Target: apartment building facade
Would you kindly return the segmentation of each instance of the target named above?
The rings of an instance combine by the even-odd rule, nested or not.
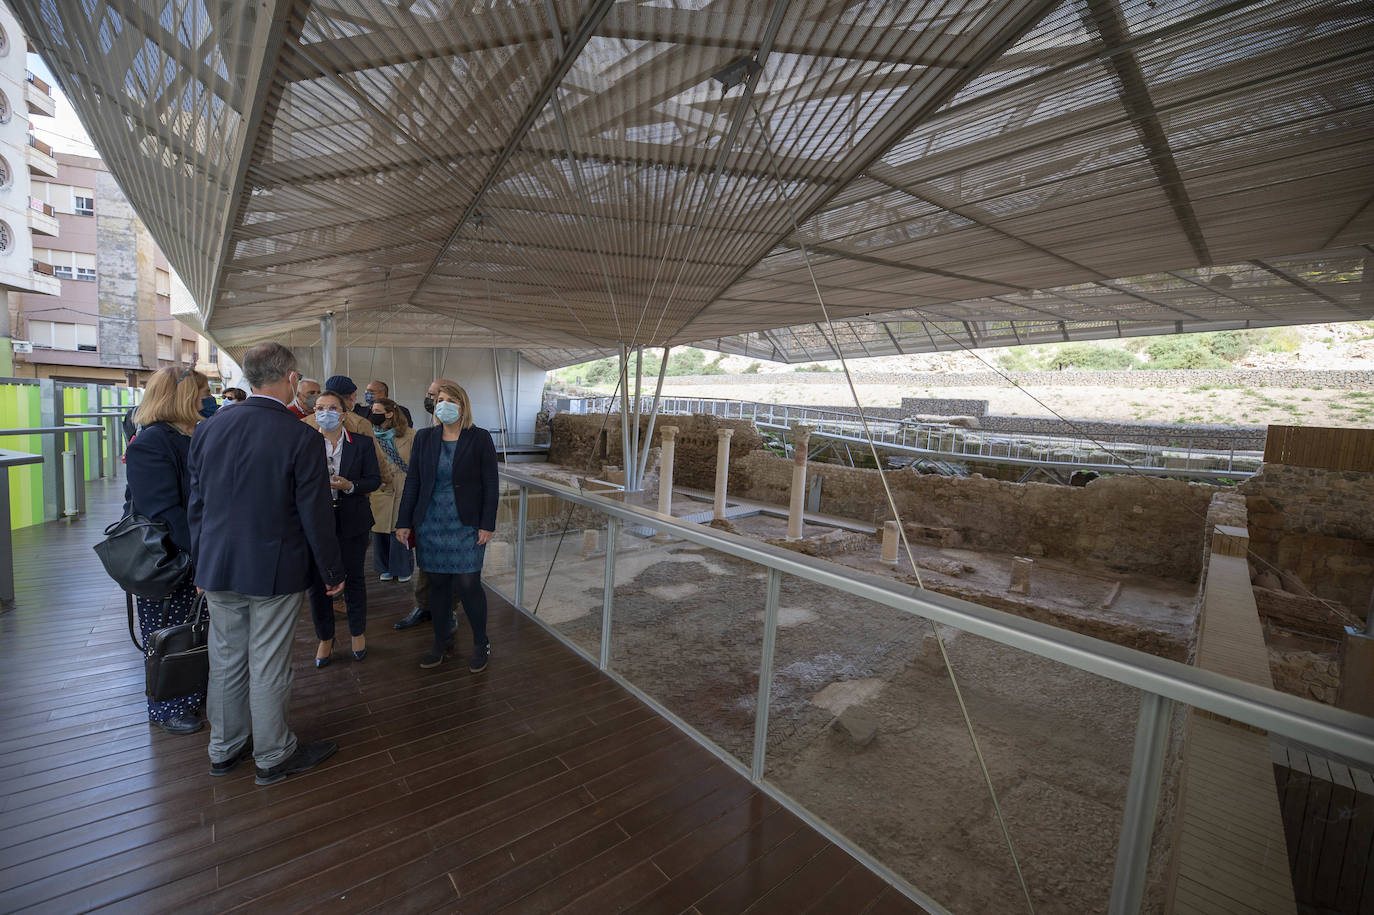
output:
[[[166,260],[99,159],[56,152],[54,175],[33,176],[31,195],[54,214],[59,230],[54,237],[34,237],[32,254],[37,270],[61,284],[55,296],[20,294],[10,296],[11,326],[26,351],[15,355],[12,375],[76,382],[125,383],[141,387],[150,373],[166,365],[195,365],[217,376],[218,351],[205,339],[175,319],[171,312],[172,275]]]
[[[48,86],[27,69],[27,41],[7,6],[0,5],[0,299],[8,300],[9,307],[0,307],[0,375],[13,375],[10,339],[15,332],[11,316],[16,297],[24,293],[37,302],[60,292],[60,282],[46,272],[33,258],[34,237],[44,244],[56,237],[60,230],[58,218],[33,197],[31,179],[36,176],[56,175],[57,165],[49,149],[32,135],[30,127],[32,117],[51,117],[55,112],[55,101]]]

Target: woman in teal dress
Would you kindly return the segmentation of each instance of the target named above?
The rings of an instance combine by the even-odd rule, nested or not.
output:
[[[415,436],[408,473],[397,518],[395,535],[402,544],[415,543],[417,566],[427,574],[430,584],[429,602],[434,630],[434,646],[420,662],[423,669],[440,665],[453,640],[449,610],[456,592],[473,631],[474,647],[469,669],[478,673],[487,667],[490,651],[486,632],[487,602],[480,577],[486,546],[494,533],[498,499],[497,459],[491,434],[473,425],[469,396],[460,386],[446,381],[438,385],[434,413],[441,425],[419,431]]]

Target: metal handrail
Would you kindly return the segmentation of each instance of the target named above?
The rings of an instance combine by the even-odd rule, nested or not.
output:
[[[1374,766],[1374,719],[1146,653],[868,573],[840,567],[816,558],[654,512],[504,469],[498,473],[503,480],[522,489],[551,494],[563,500],[757,564],[1016,648],[1176,701],[1182,702]]]
[[[944,912],[945,908],[764,779],[772,675],[782,575],[787,574],[1130,686],[1142,692],[1108,912],[1112,915],[1138,913],[1144,895],[1151,840],[1174,702],[1181,702],[1280,735],[1366,766],[1374,766],[1374,719],[1042,623],[827,562],[523,474],[502,470],[498,476],[519,492],[515,535],[515,584],[511,602],[523,612],[526,529],[529,492],[544,493],[608,517],[599,656],[594,656],[536,615],[532,619],[581,656],[591,662],[781,804],[931,912]],[[617,532],[628,522],[631,528],[654,530],[766,568],[768,576],[751,767],[745,765],[666,706],[611,668]]]

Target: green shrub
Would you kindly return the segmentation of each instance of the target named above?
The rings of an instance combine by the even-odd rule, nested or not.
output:
[[[1229,368],[1230,364],[1220,357],[1202,340],[1198,339],[1199,335],[1181,335],[1157,338],[1148,345],[1146,351],[1151,359],[1144,367],[1157,370],[1176,369],[1222,369]]]
[[[1130,369],[1138,367],[1137,359],[1130,353],[1118,348],[1101,346],[1085,343],[1071,343],[1056,346],[1045,360],[1045,368],[1052,370],[1076,369],[1086,371],[1105,371]]]
[[[758,374],[761,368],[761,363],[757,361],[751,363],[743,370],[742,374]]]

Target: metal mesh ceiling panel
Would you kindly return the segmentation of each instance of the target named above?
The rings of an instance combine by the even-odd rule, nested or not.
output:
[[[1006,343],[1364,317],[1374,309],[1360,285],[1374,230],[1374,24],[1359,0],[1228,2],[1189,0],[966,0],[859,2],[712,0],[513,0],[501,2],[91,0],[82,4],[21,0],[17,10],[144,219],[194,294],[210,334],[230,346],[309,326],[327,312],[413,345],[451,338],[550,352],[549,363],[626,343],[693,343],[790,360]],[[813,279],[834,316],[851,320],[829,344],[800,330],[822,319]],[[1338,259],[1340,279],[1314,282],[1307,272]],[[1212,269],[1232,284],[1223,290],[1206,279]]]

